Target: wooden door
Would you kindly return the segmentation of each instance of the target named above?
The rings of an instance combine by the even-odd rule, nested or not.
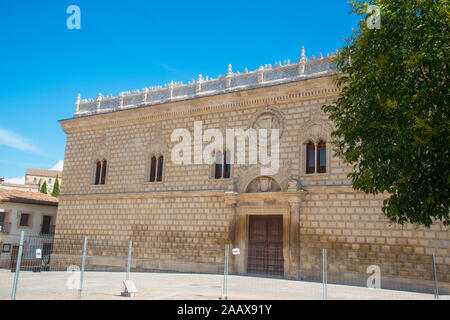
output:
[[[283,244],[283,220],[281,215],[251,215],[249,218],[249,231],[248,254],[247,269],[248,273],[271,275],[283,275],[284,271]]]

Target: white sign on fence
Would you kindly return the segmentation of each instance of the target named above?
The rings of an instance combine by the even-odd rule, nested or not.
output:
[[[38,259],[42,258],[42,254],[41,249],[36,249],[36,258]]]
[[[236,248],[232,249],[232,254],[235,255],[239,255],[240,253],[240,249],[239,248]]]

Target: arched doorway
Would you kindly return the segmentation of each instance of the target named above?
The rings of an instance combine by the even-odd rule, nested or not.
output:
[[[298,249],[299,245],[299,210],[300,204],[307,192],[292,188],[280,183],[276,176],[259,176],[241,184],[240,192],[234,192],[227,195],[227,201],[234,211],[234,217],[231,222],[230,235],[232,247],[240,249],[240,254],[232,256],[232,272],[239,274],[254,274],[285,277],[291,279],[297,279],[299,255]]]

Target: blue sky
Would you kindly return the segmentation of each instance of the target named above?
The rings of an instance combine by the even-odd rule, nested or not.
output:
[[[344,45],[344,39],[350,35],[352,27],[357,27],[358,18],[349,14],[349,6],[344,0],[298,1],[174,1],[129,0],[125,1],[82,0],[44,0],[16,1],[0,1],[0,175],[14,182],[21,181],[27,167],[47,169],[60,168],[64,157],[65,137],[57,120],[72,118],[77,93],[81,93],[82,98],[96,98],[99,93],[116,95],[122,91],[164,84],[172,80],[187,82],[200,74],[215,77],[226,73],[228,64],[233,64],[233,71],[254,70],[261,65],[289,59],[296,62],[300,55],[301,45],[305,46],[308,58],[336,50]],[[67,7],[74,4],[81,8],[81,30],[70,30],[66,27]]]

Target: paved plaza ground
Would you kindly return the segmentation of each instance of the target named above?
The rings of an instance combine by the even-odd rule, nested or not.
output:
[[[170,273],[131,273],[130,278],[136,285],[138,292],[136,298],[129,298],[121,297],[120,294],[123,290],[123,282],[126,273],[110,272],[85,272],[84,277],[82,300],[108,300],[112,299],[127,300],[133,299],[146,300],[175,300],[179,299],[194,300],[218,300],[222,295],[224,275]],[[283,300],[315,300],[322,299],[322,284],[320,283],[232,275],[228,277],[228,300],[264,300],[268,299]],[[71,283],[77,282],[73,275],[66,272],[41,272],[21,271],[16,299],[21,300],[69,300],[78,298],[78,289],[68,289]],[[374,289],[352,286],[328,284],[328,300],[340,299],[411,300],[429,300],[434,299],[434,295],[421,293],[381,289]],[[11,292],[14,280],[14,273],[3,269],[0,272],[0,299],[6,300],[11,298]],[[440,299],[450,299],[450,296],[439,296]]]

